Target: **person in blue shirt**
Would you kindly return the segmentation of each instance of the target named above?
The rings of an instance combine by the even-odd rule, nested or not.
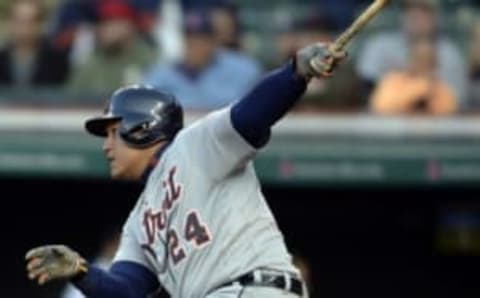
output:
[[[174,94],[186,109],[195,110],[210,110],[222,107],[239,99],[246,94],[261,75],[260,67],[255,61],[242,53],[220,48],[215,41],[214,31],[210,14],[203,12],[190,12],[185,17],[183,28],[185,36],[185,49],[184,58],[179,63],[165,64],[160,64],[154,67],[146,76],[143,83],[147,84]]]

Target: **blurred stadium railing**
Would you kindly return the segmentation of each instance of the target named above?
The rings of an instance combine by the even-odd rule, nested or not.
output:
[[[461,184],[480,183],[480,120],[476,115],[450,118],[428,118],[420,117],[398,118],[374,117],[366,115],[311,115],[293,114],[277,126],[270,146],[257,157],[256,166],[263,181],[271,184],[328,186],[357,185],[432,185],[448,183]],[[107,167],[101,149],[101,140],[87,135],[83,130],[83,122],[87,117],[99,113],[99,109],[40,110],[34,111],[27,109],[1,109],[0,117],[0,175],[81,177],[108,178]],[[202,115],[189,113],[186,121],[190,123]]]

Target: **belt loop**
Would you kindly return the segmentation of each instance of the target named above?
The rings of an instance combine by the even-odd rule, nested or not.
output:
[[[285,291],[290,292],[292,287],[292,280],[290,276],[287,272],[284,272],[283,275],[284,275],[285,283]]]

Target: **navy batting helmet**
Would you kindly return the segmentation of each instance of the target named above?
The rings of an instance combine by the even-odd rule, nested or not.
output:
[[[106,129],[109,124],[120,121],[119,134],[126,143],[133,147],[142,148],[148,147],[162,141],[171,141],[183,127],[183,110],[181,106],[173,95],[159,91],[151,87],[145,86],[131,86],[117,90],[111,98],[108,106],[103,115],[86,121],[86,130],[91,134],[102,137],[106,137],[107,133]]]

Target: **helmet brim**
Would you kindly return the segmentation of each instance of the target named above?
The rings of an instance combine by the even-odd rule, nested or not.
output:
[[[107,137],[107,127],[112,124],[116,122],[121,121],[121,117],[110,116],[106,115],[107,116],[102,116],[89,119],[85,122],[86,131],[95,136],[102,137]]]

